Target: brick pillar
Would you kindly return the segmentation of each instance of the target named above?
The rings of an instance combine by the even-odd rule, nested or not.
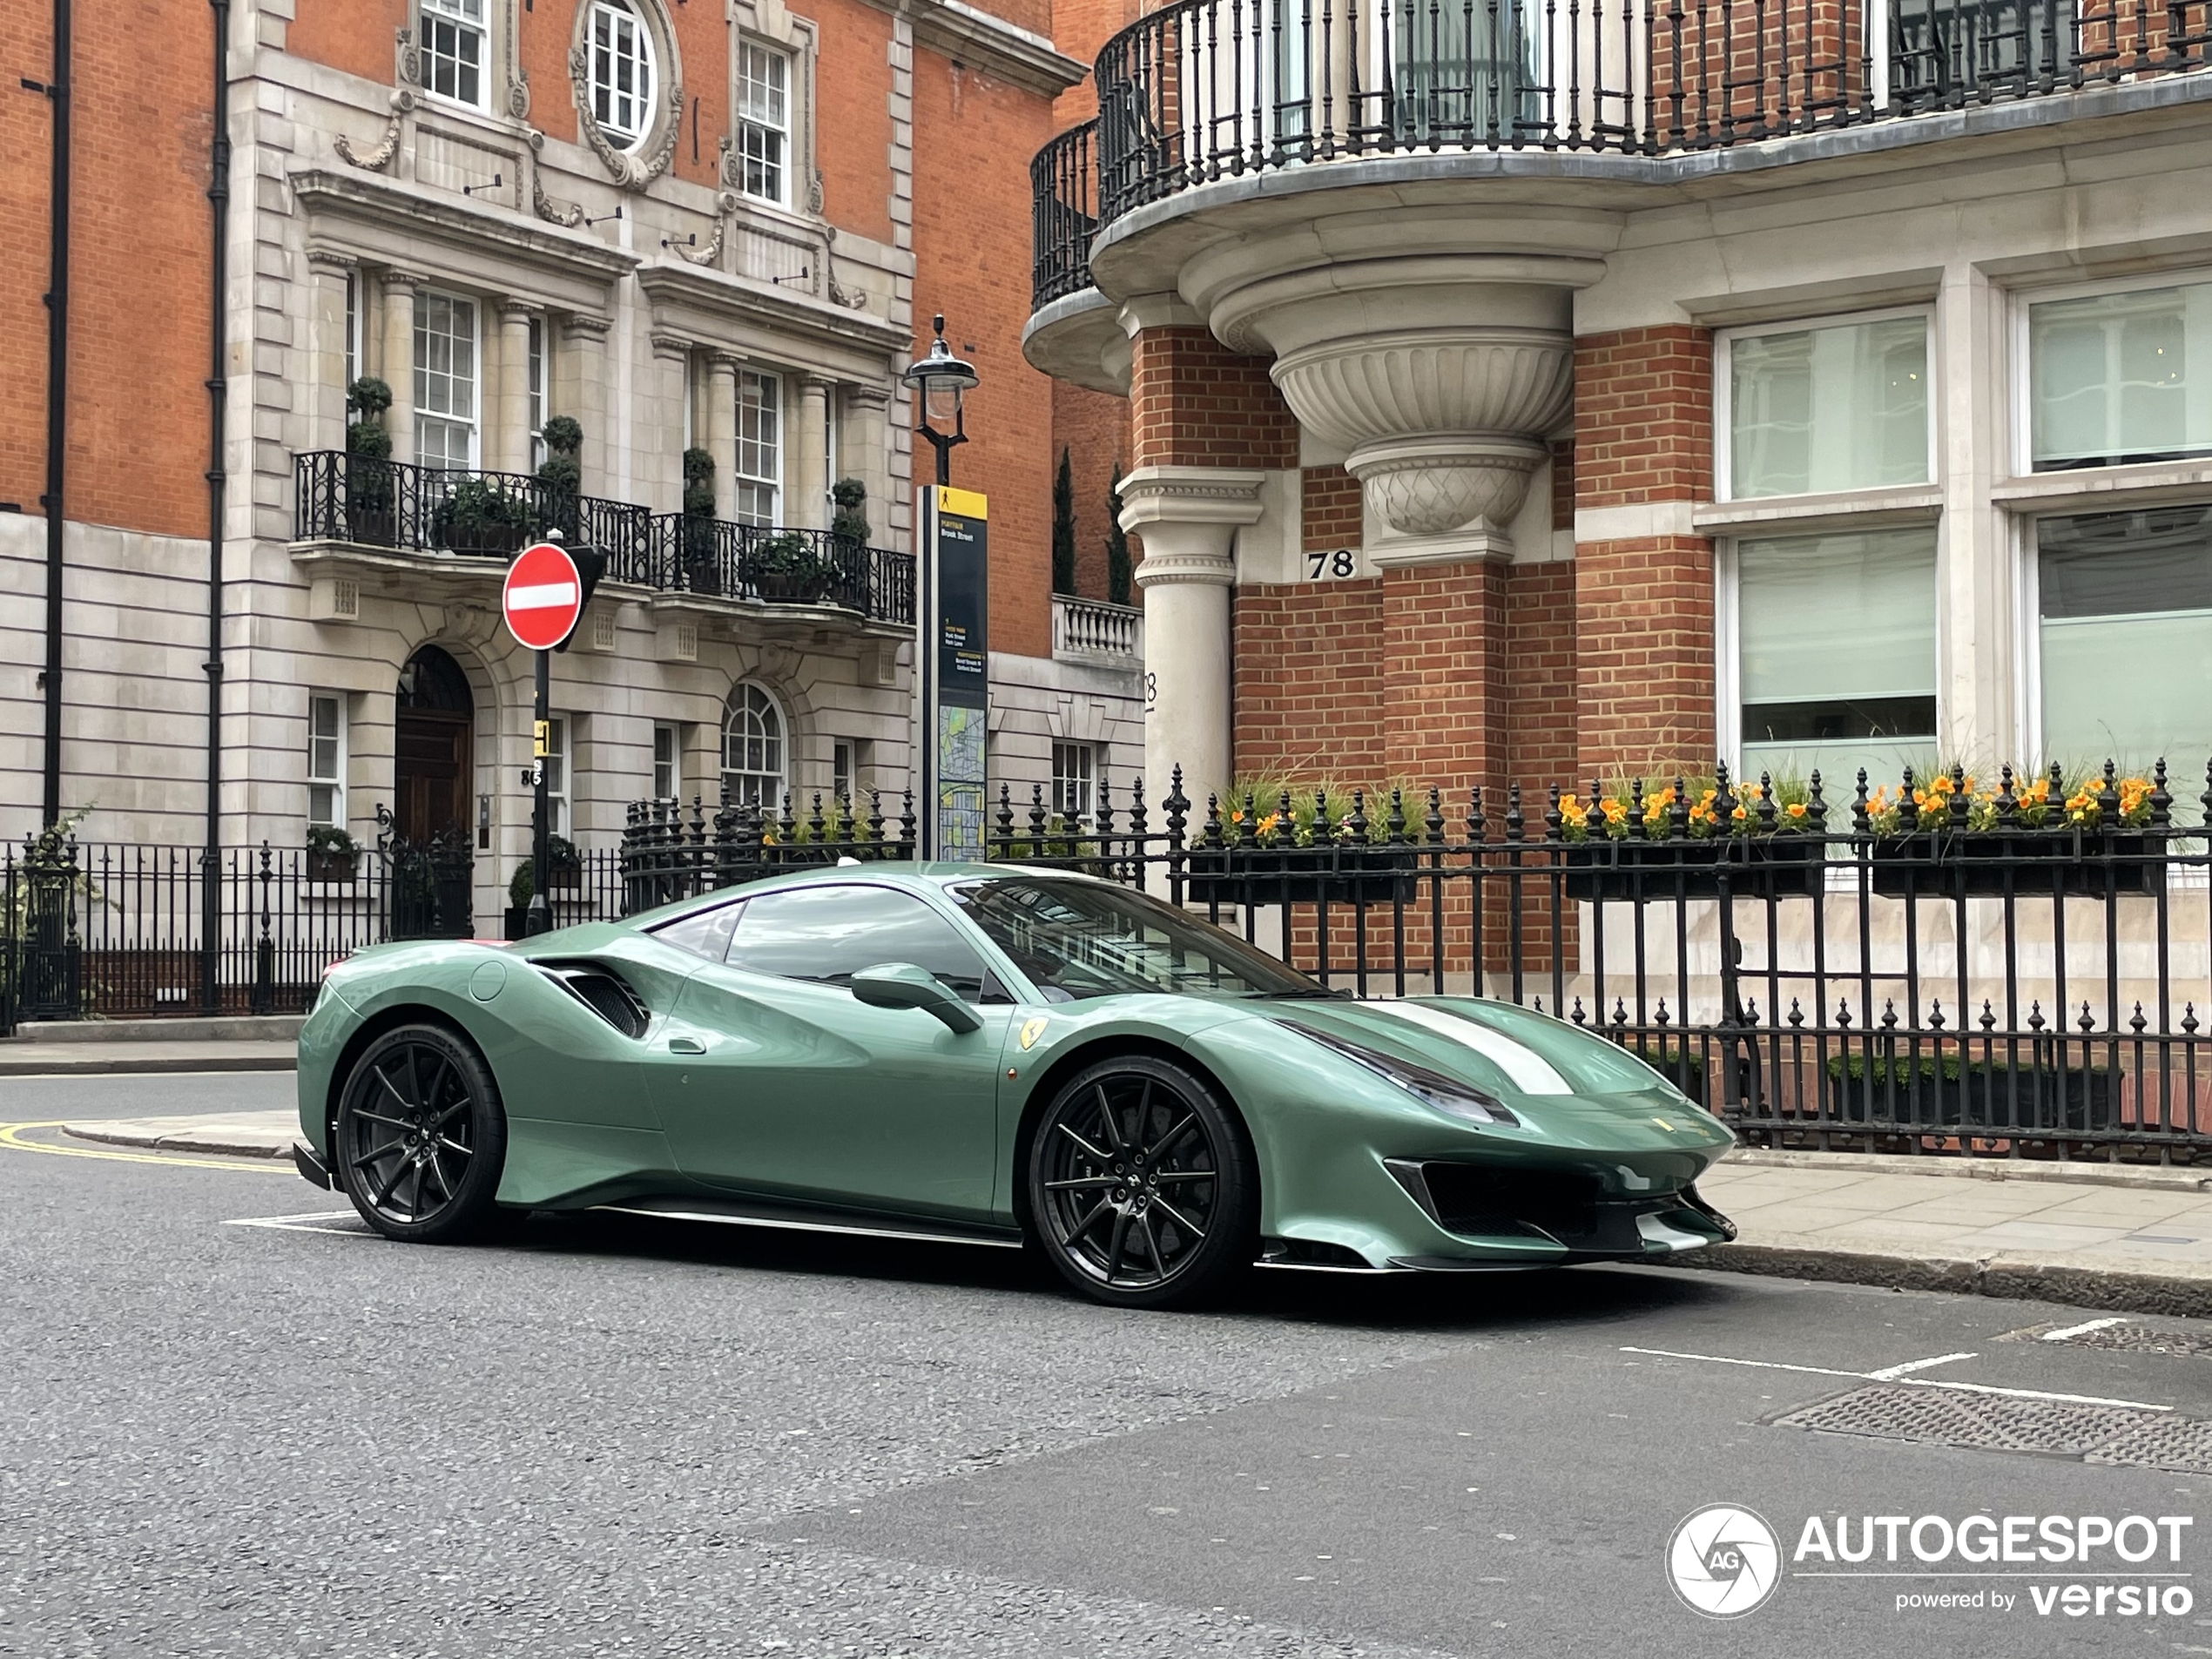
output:
[[[1575,702],[1579,722],[1578,772],[1586,778],[1710,770],[1716,752],[1712,544],[1690,528],[1690,505],[1711,498],[1711,335],[1703,328],[1671,325],[1578,337],[1575,353]]]
[[[1491,790],[1503,779],[1506,765],[1507,567],[1499,562],[1478,561],[1386,567],[1382,582],[1385,754],[1388,776],[1443,788],[1452,799],[1462,799],[1470,785]]]

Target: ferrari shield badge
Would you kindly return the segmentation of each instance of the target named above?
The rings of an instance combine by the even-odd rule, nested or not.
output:
[[[1049,1022],[1046,1017],[1039,1016],[1027,1020],[1020,1029],[1018,1040],[1020,1048],[1025,1051],[1032,1048],[1044,1032]]]

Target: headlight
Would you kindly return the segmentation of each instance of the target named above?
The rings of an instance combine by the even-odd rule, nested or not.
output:
[[[1280,1023],[1381,1076],[1434,1109],[1458,1119],[1476,1123],[1517,1126],[1520,1119],[1502,1103],[1468,1084],[1294,1021],[1284,1020]]]

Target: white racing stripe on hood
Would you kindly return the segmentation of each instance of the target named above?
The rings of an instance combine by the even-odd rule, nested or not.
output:
[[[1519,1041],[1487,1027],[1427,1005],[1401,1000],[1364,1001],[1363,1008],[1404,1020],[1471,1049],[1502,1069],[1516,1089],[1528,1095],[1569,1095],[1575,1090],[1543,1055]]]

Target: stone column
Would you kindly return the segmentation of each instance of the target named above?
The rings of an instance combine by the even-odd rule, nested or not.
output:
[[[786,508],[786,518],[794,528],[826,529],[828,522],[828,493],[826,430],[829,385],[819,378],[807,377],[800,380],[796,451],[795,502]]]
[[[524,474],[531,470],[531,455],[528,363],[529,326],[539,313],[525,301],[509,298],[497,303],[499,352],[496,397],[489,410],[491,442],[485,448],[496,469]]]
[[[1154,829],[1163,826],[1163,806],[1177,765],[1196,822],[1208,793],[1225,791],[1231,778],[1230,589],[1234,580],[1233,547],[1238,527],[1256,523],[1260,516],[1264,471],[1177,465],[1148,465],[1135,469],[1123,480],[1121,527],[1143,539],[1144,556],[1133,576],[1144,592],[1146,799]]]
[[[682,504],[681,439],[691,341],[679,335],[655,329],[651,335],[652,383],[646,388],[648,415],[642,430],[662,435],[659,441],[641,442],[637,457],[637,487],[656,511],[678,511]]]
[[[353,268],[349,263],[333,255],[309,253],[307,397],[304,447],[311,450],[343,450],[348,414],[346,408],[347,285]]]
[[[384,419],[392,440],[392,460],[410,464],[416,459],[414,408],[415,389],[413,381],[415,360],[415,293],[424,277],[395,268],[388,268],[381,275],[384,300],[381,377],[389,384],[393,402]]]
[[[867,511],[871,524],[871,542],[879,546],[890,546],[894,508],[888,421],[890,395],[887,388],[867,385],[848,385],[845,389],[841,445],[844,473],[861,480],[867,490]]]
[[[584,435],[581,455],[582,494],[605,495],[611,453],[611,435],[607,417],[606,342],[610,325],[607,319],[573,314],[563,318],[560,328],[561,360],[556,381],[559,413],[570,415],[581,424]]]
[[[738,360],[727,353],[715,353],[709,359],[708,411],[705,432],[701,435],[701,446],[711,451],[715,462],[714,484],[716,516],[725,521],[734,518],[734,497]]]

